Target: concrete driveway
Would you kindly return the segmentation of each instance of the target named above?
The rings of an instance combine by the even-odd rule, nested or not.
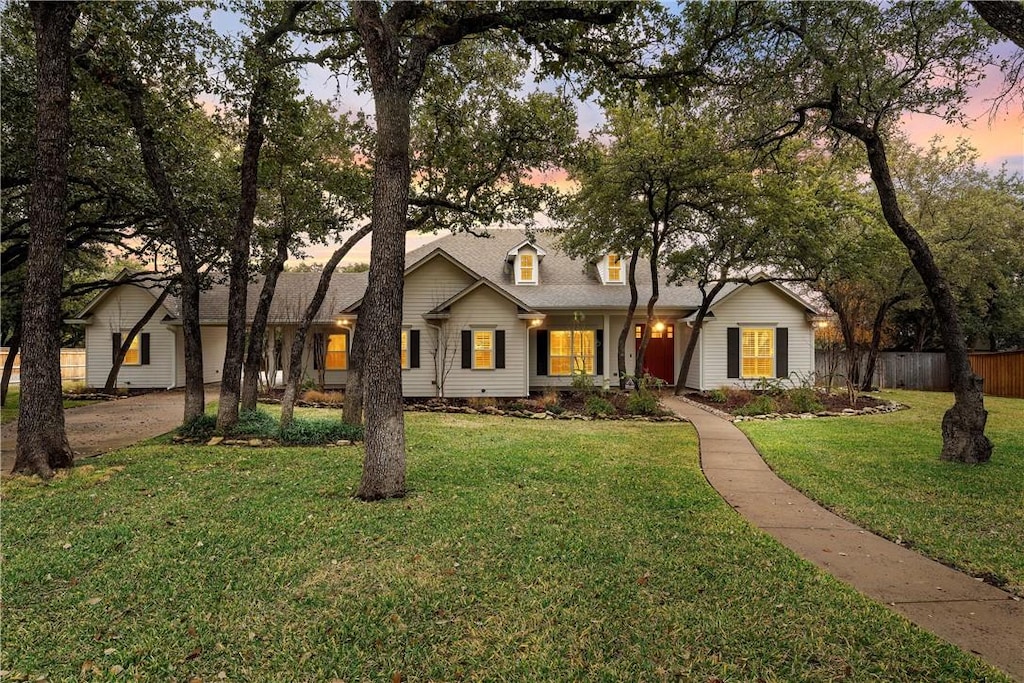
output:
[[[93,456],[133,444],[169,432],[181,424],[184,407],[184,390],[159,391],[132,397],[100,402],[65,410],[66,430],[69,442],[77,458]],[[17,421],[0,426],[0,473],[11,474],[16,458]],[[219,389],[215,385],[206,389],[206,401],[216,400]]]

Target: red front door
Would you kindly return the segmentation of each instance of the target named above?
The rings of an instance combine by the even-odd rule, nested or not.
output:
[[[651,329],[651,336],[645,354],[643,366],[644,372],[671,384],[675,383],[674,370],[674,325],[658,323]],[[645,325],[640,324],[635,326],[635,338],[636,348],[639,349]]]

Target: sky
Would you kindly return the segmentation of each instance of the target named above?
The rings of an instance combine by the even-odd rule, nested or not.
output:
[[[901,123],[902,131],[911,143],[925,148],[935,136],[951,148],[958,138],[966,138],[978,151],[980,164],[994,172],[1005,166],[1010,171],[1024,175],[1024,98],[1020,97],[993,113],[993,100],[1004,86],[998,70],[992,69],[982,83],[970,93],[970,100],[964,110],[963,123],[949,124],[934,116],[910,114],[904,116]],[[340,113],[360,111],[373,112],[373,102],[369,92],[359,92],[355,84],[344,75],[336,75],[317,65],[307,66],[301,77],[303,88],[317,98],[332,101]],[[604,122],[600,105],[590,100],[577,102],[578,128],[581,136],[585,136]],[[211,24],[220,33],[237,33],[241,28],[235,15],[221,11],[212,15]],[[369,262],[370,238],[366,238],[350,252],[344,263]],[[414,249],[443,235],[410,234],[407,238],[407,249]],[[335,246],[318,247],[308,249],[307,260],[326,261]],[[568,185],[564,172],[548,172],[540,180],[564,187]],[[1006,57],[1014,47],[1007,42],[994,47],[995,54]],[[542,84],[543,89],[550,89],[550,84]]]

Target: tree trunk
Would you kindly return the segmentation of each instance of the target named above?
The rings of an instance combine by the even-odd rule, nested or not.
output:
[[[880,348],[882,332],[886,316],[891,307],[904,298],[900,297],[887,299],[880,304],[872,325],[872,337],[868,352],[865,369],[860,388],[864,391],[869,391],[873,389],[873,379]]]
[[[317,288],[303,315],[302,319],[295,333],[289,354],[288,370],[285,382],[280,424],[283,429],[292,423],[294,407],[303,372],[302,359],[304,354],[308,332],[313,320],[318,313],[329,289],[332,277],[342,258],[362,239],[372,231],[372,223],[365,226],[349,237],[343,245],[336,250],[325,264],[320,276]]]
[[[823,288],[821,292],[837,316],[840,330],[844,341],[844,354],[846,358],[846,380],[855,384],[858,383],[859,373],[859,356],[857,348],[854,324],[845,305],[840,296]]]
[[[199,234],[181,209],[163,163],[153,128],[149,121],[144,102],[144,91],[140,85],[100,72],[93,66],[92,70],[101,82],[109,83],[124,94],[127,100],[127,111],[140,146],[140,150],[149,183],[155,194],[162,210],[168,218],[180,272],[178,276],[181,284],[180,311],[184,352],[185,374],[185,394],[183,423],[187,424],[202,416],[205,411],[205,396],[203,354],[199,304],[202,282],[193,241]]]
[[[692,361],[702,328],[703,323],[711,304],[726,284],[724,280],[716,283],[710,292],[703,296],[684,354],[674,390],[674,395],[679,395],[683,392],[687,375]]]
[[[643,375],[643,363],[645,359],[646,350],[651,337],[652,326],[655,320],[654,314],[656,302],[659,298],[658,262],[660,254],[660,245],[656,240],[652,248],[650,266],[652,281],[652,292],[647,305],[647,320],[640,344],[636,351],[635,368],[635,373],[637,380],[637,387],[640,387],[640,379]]]
[[[633,321],[638,302],[638,291],[636,281],[636,266],[641,248],[637,247],[632,252],[628,269],[628,281],[630,289],[630,301],[627,311],[625,322],[618,339],[617,349],[618,379],[620,391],[625,389],[628,373],[626,367],[626,345],[628,341],[633,339]]]
[[[164,289],[145,313],[133,326],[122,341],[120,346],[112,361],[111,367],[103,389],[105,393],[112,393],[115,389],[117,378],[125,357],[133,342],[144,326],[148,323],[163,304],[170,292],[171,285],[169,281]]]
[[[73,456],[65,431],[60,364],[61,299],[64,250],[64,228],[68,183],[71,83],[71,33],[81,9],[77,3],[30,2],[35,33],[37,78],[36,107],[36,151],[29,208],[29,257],[22,302],[23,338],[17,453],[14,472],[25,474],[36,474],[45,479],[52,478],[54,469],[72,467]]]
[[[259,377],[264,356],[267,323],[279,276],[283,269],[288,256],[288,247],[291,237],[291,232],[285,229],[277,239],[275,256],[265,273],[265,278],[251,326],[244,365],[241,393],[241,409],[246,410],[255,410],[259,385]]]
[[[251,238],[258,197],[258,176],[259,158],[264,138],[264,124],[268,95],[272,82],[265,73],[258,77],[250,102],[245,144],[243,150],[240,177],[240,206],[232,238],[229,272],[229,289],[225,355],[222,370],[217,422],[217,431],[228,432],[238,423],[241,376],[246,337],[247,299]]]
[[[15,324],[14,330],[8,345],[8,354],[4,364],[2,378],[0,378],[0,406],[6,406],[6,402],[8,394],[10,382],[16,357],[19,352],[21,343],[21,321],[20,314]]]
[[[356,425],[363,425],[363,404],[364,394],[363,377],[365,336],[362,332],[364,326],[357,324],[354,330],[349,358],[349,369],[346,382],[342,421],[347,424]]]
[[[941,454],[941,459],[968,463],[986,462],[991,458],[992,444],[984,433],[987,417],[982,388],[983,380],[974,374],[970,364],[965,338],[956,303],[948,282],[936,263],[927,243],[905,218],[899,205],[897,192],[892,180],[882,139],[872,131],[851,128],[848,124],[843,130],[851,133],[865,144],[873,182],[877,190],[884,215],[889,226],[908,250],[911,261],[924,282],[936,314],[950,372],[951,387],[955,396],[955,403],[945,414],[942,421],[943,448]]]
[[[373,183],[372,221],[374,228],[368,284],[360,311],[359,322],[364,337],[375,342],[363,346],[363,387],[366,433],[363,472],[357,496],[366,501],[405,495],[405,440],[401,372],[401,354],[400,339],[404,282],[405,232],[410,182],[410,133],[411,97],[397,83],[388,88],[376,81],[374,88],[377,119],[377,142]]]
[[[1001,34],[1015,43],[1018,48],[1024,49],[1024,5],[1018,0],[971,0],[970,3],[986,23]]]

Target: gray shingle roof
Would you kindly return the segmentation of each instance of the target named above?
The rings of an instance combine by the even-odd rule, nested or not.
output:
[[[505,254],[527,238],[521,230],[492,230],[489,237],[478,237],[464,233],[445,236],[407,254],[407,265],[411,266],[437,249],[441,249],[474,271],[534,308],[543,309],[572,309],[627,308],[630,298],[628,285],[602,285],[593,265],[582,260],[571,258],[558,247],[556,235],[539,231],[532,242],[547,253],[539,263],[539,285],[516,285],[512,265],[505,262]],[[702,298],[695,284],[670,285],[661,276],[658,307],[692,309],[698,307]],[[641,259],[636,268],[640,307],[645,306],[651,290],[650,262]]]
[[[539,285],[515,285],[513,266],[504,259],[507,252],[528,238],[522,230],[494,229],[487,238],[462,233],[445,236],[407,253],[406,266],[411,267],[439,249],[533,309],[550,310],[625,309],[629,302],[629,287],[625,285],[606,285],[601,283],[593,264],[571,258],[558,247],[557,235],[539,231],[531,241],[547,253],[539,264]],[[280,275],[270,314],[270,324],[298,323],[319,281],[320,273],[285,272]],[[315,322],[330,323],[344,310],[360,300],[365,290],[368,273],[335,273],[329,290]],[[701,293],[694,283],[671,285],[661,276],[658,308],[682,309],[688,313],[700,305]],[[203,292],[200,304],[200,322],[212,324],[226,323],[228,307],[228,287],[225,282]],[[649,262],[643,259],[637,265],[638,303],[642,312],[650,295],[651,281]],[[258,277],[249,286],[247,298],[247,318],[252,319],[264,278]],[[172,296],[164,304],[174,318],[179,316],[179,302]],[[729,285],[718,295],[720,299],[740,285]]]

